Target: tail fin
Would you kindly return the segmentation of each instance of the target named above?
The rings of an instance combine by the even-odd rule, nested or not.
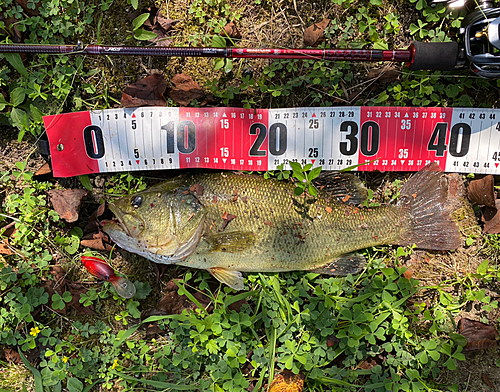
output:
[[[404,211],[403,216],[405,230],[398,245],[410,245],[415,244],[418,248],[438,250],[452,250],[457,248],[461,243],[458,227],[451,217],[451,211],[447,202],[448,196],[448,184],[436,162],[426,166],[409,179],[400,192],[401,196],[397,204]]]

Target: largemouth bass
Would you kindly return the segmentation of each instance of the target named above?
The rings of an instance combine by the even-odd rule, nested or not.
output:
[[[242,272],[272,272],[304,270],[333,275],[345,275],[358,272],[365,265],[363,256],[353,253],[357,250],[382,244],[415,245],[419,248],[451,251],[459,246],[460,238],[457,226],[451,217],[447,202],[447,183],[436,164],[431,164],[412,176],[402,188],[396,204],[373,208],[358,207],[366,192],[356,176],[339,174],[314,198],[305,195],[295,196],[293,192],[295,186],[291,183],[236,173],[216,173],[179,177],[157,185],[145,191],[119,199],[109,206],[117,219],[103,222],[103,229],[117,245],[128,251],[141,255],[157,263],[172,264],[207,270],[220,281],[237,290],[244,288]]]

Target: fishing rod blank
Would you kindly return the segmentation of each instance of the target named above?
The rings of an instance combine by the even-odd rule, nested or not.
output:
[[[0,44],[0,53],[64,54],[87,55],[130,55],[168,57],[203,57],[226,58],[256,58],[279,59],[307,59],[333,61],[370,62],[387,61],[404,62],[409,65],[410,70],[434,70],[449,71],[461,65],[459,59],[459,43],[453,42],[436,43],[436,42],[427,43],[415,41],[408,49],[398,50],[360,49],[305,49],[235,48],[149,47],[137,47],[90,45],[84,47],[80,43],[76,45],[48,45],[26,44]]]

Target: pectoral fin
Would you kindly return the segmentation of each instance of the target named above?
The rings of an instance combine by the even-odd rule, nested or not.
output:
[[[365,265],[366,261],[365,257],[359,254],[350,253],[350,254],[344,255],[328,263],[310,270],[310,271],[322,274],[331,275],[337,275],[344,276],[349,274],[353,274],[357,273],[363,269]]]
[[[227,285],[235,290],[243,290],[244,286],[242,273],[240,271],[232,270],[220,267],[215,267],[207,270],[219,281]]]
[[[243,251],[249,248],[254,245],[255,241],[255,234],[252,232],[235,231],[235,232],[222,233],[217,235],[208,236],[203,239],[211,245],[211,251],[228,252],[234,253]]]

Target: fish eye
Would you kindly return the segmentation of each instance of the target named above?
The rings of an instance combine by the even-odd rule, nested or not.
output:
[[[132,198],[131,202],[131,206],[135,208],[136,208],[140,207],[143,201],[143,197],[141,196],[136,196]]]

